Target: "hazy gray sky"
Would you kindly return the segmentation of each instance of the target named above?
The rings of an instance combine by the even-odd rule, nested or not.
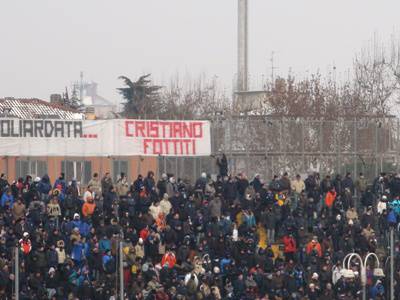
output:
[[[236,34],[237,0],[59,0],[9,1],[1,0],[0,5],[0,96],[33,97],[48,99],[51,93],[60,92],[74,80],[78,80],[80,70],[84,71],[86,78],[98,82],[101,94],[113,100],[120,100],[115,90],[120,84],[116,78],[121,74],[134,78],[146,72],[152,73],[157,83],[165,83],[178,72],[182,75],[189,74],[194,78],[205,72],[210,78],[217,75],[221,84],[230,90],[236,67]],[[333,1],[317,0],[249,0],[250,68],[253,84],[260,81],[263,73],[270,77],[270,52],[275,51],[275,63],[278,73],[286,74],[290,66],[299,77],[319,69],[325,74],[329,66],[336,65],[339,72],[345,72],[351,65],[354,55],[376,32],[385,40],[398,29],[400,0],[337,0]]]

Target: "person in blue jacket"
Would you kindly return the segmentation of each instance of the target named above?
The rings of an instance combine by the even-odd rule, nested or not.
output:
[[[48,199],[49,195],[49,193],[51,190],[52,189],[49,176],[46,173],[40,180],[37,186],[37,189],[40,194],[42,201],[46,201]]]
[[[73,231],[71,230],[74,228],[78,228],[80,233],[82,237],[87,237],[90,231],[91,227],[90,225],[80,219],[80,215],[77,213],[75,213],[74,216],[73,220],[68,223],[67,226],[67,230],[69,233]]]
[[[56,189],[58,185],[61,185],[62,189],[62,192],[65,193],[66,193],[66,189],[67,185],[65,179],[65,175],[64,173],[60,173],[60,175],[58,179],[56,179],[55,183],[54,181],[53,189]]]
[[[14,198],[12,194],[11,189],[6,189],[8,190],[4,193],[3,194],[1,198],[1,206],[4,208],[8,202],[8,205],[11,209],[13,206],[14,202]]]

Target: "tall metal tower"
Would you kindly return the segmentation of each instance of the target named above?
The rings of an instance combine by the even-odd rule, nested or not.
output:
[[[238,53],[237,88],[236,92],[243,92],[248,90],[248,0],[238,0],[238,50],[237,55]]]

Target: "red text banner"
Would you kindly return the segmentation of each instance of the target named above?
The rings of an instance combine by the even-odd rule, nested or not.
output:
[[[127,139],[129,144],[139,144],[142,155],[182,156],[205,156],[210,155],[211,151],[210,142],[210,124],[206,121],[164,121],[156,120],[124,120],[124,125],[125,134],[124,138]]]
[[[148,156],[207,156],[211,154],[210,122],[206,121],[147,120],[116,119],[112,120],[31,120],[9,119],[0,119],[0,155],[5,156],[76,156],[84,157],[91,156],[131,156],[135,155]]]

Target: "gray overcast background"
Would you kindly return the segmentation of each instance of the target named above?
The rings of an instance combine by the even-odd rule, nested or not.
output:
[[[189,74],[194,78],[204,73],[211,78],[216,75],[222,86],[230,91],[236,67],[236,48],[237,0],[231,0],[42,0],[10,1],[0,0],[0,96],[33,97],[48,99],[51,93],[60,92],[74,80],[78,80],[81,69],[85,74],[85,78],[99,83],[100,94],[114,101],[120,101],[115,89],[121,84],[116,78],[121,74],[134,78],[146,72],[151,72],[156,82],[166,84],[171,76]],[[377,32],[383,40],[388,40],[391,34],[398,29],[397,22],[400,9],[400,1],[352,0],[325,1],[321,0],[250,0],[249,21],[250,72],[253,85],[260,81],[263,74],[270,74],[270,53],[275,50],[275,65],[280,68],[276,72],[286,75],[291,66],[294,73],[301,76],[319,69],[324,73],[335,63],[339,72],[345,73],[350,66],[355,54]]]

